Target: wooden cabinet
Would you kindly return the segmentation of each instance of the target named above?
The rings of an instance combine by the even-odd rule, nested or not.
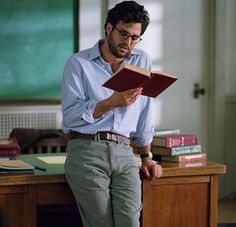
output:
[[[209,226],[210,209],[210,203],[208,195],[210,195],[209,178],[211,177],[204,176],[199,177],[188,177],[164,178],[152,184],[148,182],[144,182],[143,190],[145,194],[143,197],[144,198],[143,221],[144,219],[143,226],[147,227],[151,226],[166,227],[184,227],[182,226],[200,227]]]
[[[32,187],[27,186],[29,185],[14,185],[10,186],[1,186],[0,189],[0,226],[9,227],[17,226],[18,227],[28,227],[35,226],[36,222],[36,213],[34,199],[34,197],[32,201],[31,196],[31,191],[30,193]]]
[[[164,174],[162,178],[154,180],[153,183],[147,180],[143,180],[143,200],[142,223],[142,227],[151,227],[155,226],[162,227],[200,227],[217,227],[217,211],[218,189],[218,174],[223,174],[226,170],[224,165],[209,163],[200,167],[179,168],[174,164],[166,163],[166,167],[164,164]]]
[[[152,227],[156,226],[161,227],[200,227],[217,227],[217,209],[218,187],[218,174],[225,174],[226,168],[224,165],[213,163],[208,163],[204,166],[183,168],[173,164],[172,165],[163,163],[163,177],[154,181],[142,180],[142,194],[143,208],[141,218],[141,223],[142,227]],[[43,174],[18,175],[12,176],[0,176],[0,222],[0,226],[9,227],[37,227],[37,217],[46,212],[59,212],[55,219],[62,218],[60,214],[71,213],[79,216],[73,195],[66,181],[62,171],[63,167],[57,173],[54,166],[53,174],[48,167],[48,172]],[[77,222],[76,226],[82,226]],[[73,227],[73,223],[69,226]],[[52,224],[51,226],[57,226]]]

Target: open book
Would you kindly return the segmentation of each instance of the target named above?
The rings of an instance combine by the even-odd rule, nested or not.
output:
[[[178,79],[174,76],[166,73],[160,72],[150,72],[144,69],[137,66],[126,64],[124,67],[119,70],[112,75],[112,77],[107,80],[103,85],[103,86],[119,92],[139,87],[143,87],[142,95],[153,97],[157,97],[160,94],[166,89],[173,83]]]

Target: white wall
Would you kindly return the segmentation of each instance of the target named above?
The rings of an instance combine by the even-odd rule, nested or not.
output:
[[[218,90],[225,89],[224,104],[225,108],[224,115],[225,113],[224,121],[225,125],[224,130],[224,160],[222,160],[227,166],[227,173],[222,177],[222,181],[224,185],[224,189],[223,194],[226,197],[231,197],[236,196],[236,155],[236,23],[236,0],[230,0],[224,1],[222,0],[217,0],[218,10],[218,14],[221,19],[223,23],[219,25],[217,31],[216,36],[221,38],[221,43],[220,41],[219,46],[218,56],[215,57],[218,59],[218,64],[217,68],[220,73],[216,72],[218,75],[218,82],[219,86]],[[221,82],[224,77],[226,78],[225,84]]]
[[[103,20],[102,14],[103,0],[80,0],[79,13],[79,49],[82,50],[93,46],[97,41],[99,38],[103,37],[102,24],[103,23],[102,18]]]
[[[233,197],[232,195],[236,196],[236,143],[236,118],[235,120],[236,114],[236,96],[230,96],[232,97],[226,99],[225,118],[225,144],[224,159],[224,163],[226,163],[227,167],[227,174],[222,178],[225,187],[224,188],[224,196],[227,197]]]
[[[226,27],[225,32],[226,30],[225,36],[226,34],[225,51],[225,59],[226,65],[225,69],[226,79],[226,95],[228,96],[235,95],[236,93],[236,1],[234,0],[227,0],[226,3]]]

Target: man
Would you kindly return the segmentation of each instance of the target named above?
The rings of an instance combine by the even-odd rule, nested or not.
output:
[[[66,62],[62,83],[62,98],[63,128],[64,132],[69,134],[68,151],[65,166],[65,174],[78,204],[84,227],[138,227],[141,208],[141,183],[139,173],[130,144],[130,139],[137,146],[142,158],[142,171],[147,178],[152,179],[161,176],[162,172],[161,166],[152,161],[149,155],[153,134],[153,126],[151,114],[151,99],[141,95],[142,88],[133,89],[122,92],[115,92],[102,86],[107,79],[122,66],[128,63],[151,70],[151,61],[145,52],[134,47],[139,42],[149,23],[149,16],[144,7],[133,1],[125,1],[118,4],[108,12],[105,28],[105,39],[100,41],[93,47],[75,54]]]

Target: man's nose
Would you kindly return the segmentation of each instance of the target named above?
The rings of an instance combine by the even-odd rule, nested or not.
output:
[[[132,39],[132,37],[130,36],[124,40],[127,45],[127,46],[131,46],[133,42]]]

